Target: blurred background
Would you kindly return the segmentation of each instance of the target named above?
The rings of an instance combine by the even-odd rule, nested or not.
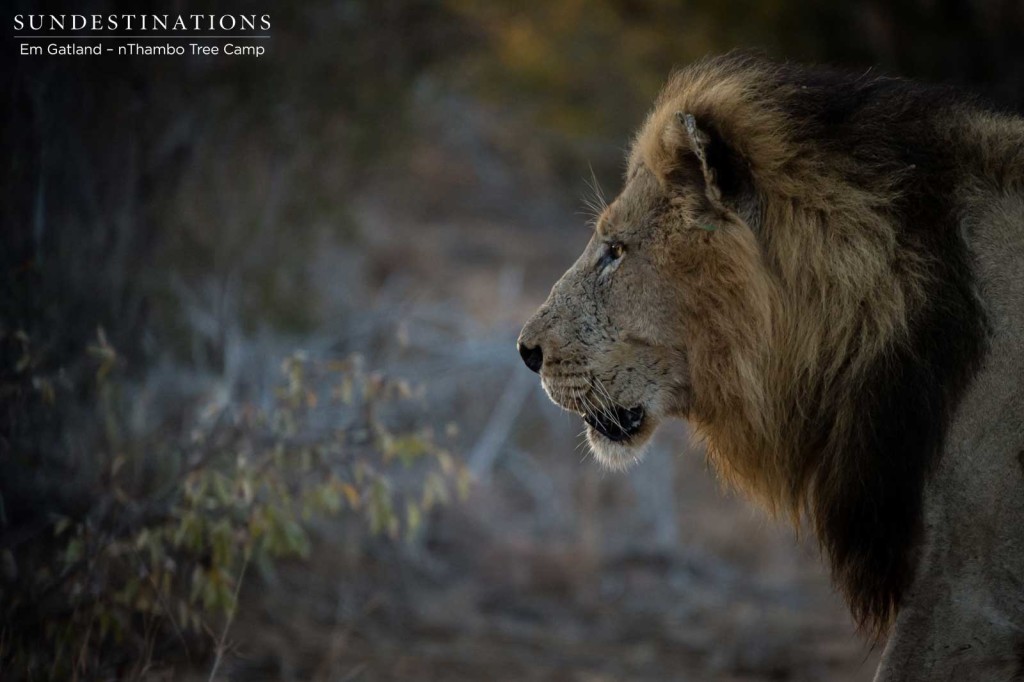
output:
[[[586,196],[617,193],[628,140],[671,70],[709,53],[752,47],[772,56],[960,84],[1011,110],[1024,101],[1024,11],[1019,1],[953,0],[549,0],[540,4],[497,0],[312,0],[302,3],[130,2],[89,2],[89,13],[271,13],[272,27],[265,57],[17,57],[13,34],[3,36],[0,273],[0,677],[7,679],[442,680],[870,680],[879,652],[856,634],[820,563],[816,547],[717,485],[683,424],[664,429],[645,462],[626,474],[603,473],[587,455],[579,421],[550,404],[513,349],[519,327],[588,241]],[[14,0],[4,14],[87,11]]]

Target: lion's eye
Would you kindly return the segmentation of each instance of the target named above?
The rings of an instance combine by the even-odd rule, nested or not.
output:
[[[603,273],[608,272],[612,266],[616,264],[625,252],[625,245],[621,242],[610,242],[605,245],[604,251],[599,260],[597,266],[599,271]]]

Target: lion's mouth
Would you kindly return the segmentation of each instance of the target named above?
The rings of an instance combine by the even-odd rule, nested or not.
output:
[[[587,413],[583,415],[584,421],[593,429],[612,442],[621,442],[628,441],[641,430],[646,415],[643,405],[630,408],[615,407],[610,411],[603,411],[599,413]]]

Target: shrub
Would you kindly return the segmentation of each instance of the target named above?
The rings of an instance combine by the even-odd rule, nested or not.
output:
[[[78,518],[53,514],[43,535],[2,554],[9,579],[0,589],[3,622],[0,626],[0,661],[14,679],[87,679],[114,674],[132,680],[188,651],[215,652],[218,665],[238,603],[239,590],[252,569],[269,573],[278,558],[307,556],[311,548],[309,521],[340,513],[359,514],[374,532],[394,537],[415,535],[425,512],[468,486],[468,473],[435,439],[429,428],[414,425],[417,391],[404,382],[366,369],[361,357],[315,361],[296,353],[282,362],[283,382],[265,408],[248,402],[196,409],[186,433],[169,443],[165,429],[140,437],[129,437],[125,425],[133,390],[117,376],[117,355],[101,335],[89,350],[96,360],[97,418],[104,434],[96,453],[103,466],[90,507]],[[38,393],[38,400],[54,400],[53,390]]]

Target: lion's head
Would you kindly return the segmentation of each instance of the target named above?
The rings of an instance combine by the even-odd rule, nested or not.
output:
[[[884,630],[911,575],[923,480],[943,441],[946,423],[983,346],[984,329],[952,203],[955,190],[944,171],[953,165],[947,125],[957,110],[944,91],[912,88],[900,81],[778,65],[741,56],[706,61],[673,75],[633,143],[622,191],[600,213],[589,245],[522,330],[518,350],[556,404],[583,417],[593,451],[601,463],[618,469],[637,459],[661,420],[685,417],[706,441],[710,460],[724,477],[762,501],[771,510],[797,517],[807,512],[859,621]]]
[[[553,288],[548,299],[522,331],[518,346],[528,367],[540,373],[542,383],[549,396],[562,407],[579,414],[587,424],[588,440],[601,463],[616,469],[634,460],[662,418],[688,415],[691,395],[684,338],[686,316],[673,302],[686,296],[685,285],[676,271],[686,250],[668,210],[665,192],[653,174],[641,170],[622,193],[597,219],[594,234],[583,254]]]
[[[771,287],[763,272],[756,235],[758,218],[750,173],[711,121],[700,120],[690,112],[661,106],[653,113],[636,140],[622,192],[596,216],[593,236],[581,257],[554,286],[548,299],[523,329],[517,346],[527,366],[539,373],[547,394],[561,407],[579,414],[587,424],[588,440],[597,459],[606,466],[619,469],[637,460],[660,421],[675,416],[709,424],[725,409],[736,409],[735,400],[757,400],[771,329]]]

